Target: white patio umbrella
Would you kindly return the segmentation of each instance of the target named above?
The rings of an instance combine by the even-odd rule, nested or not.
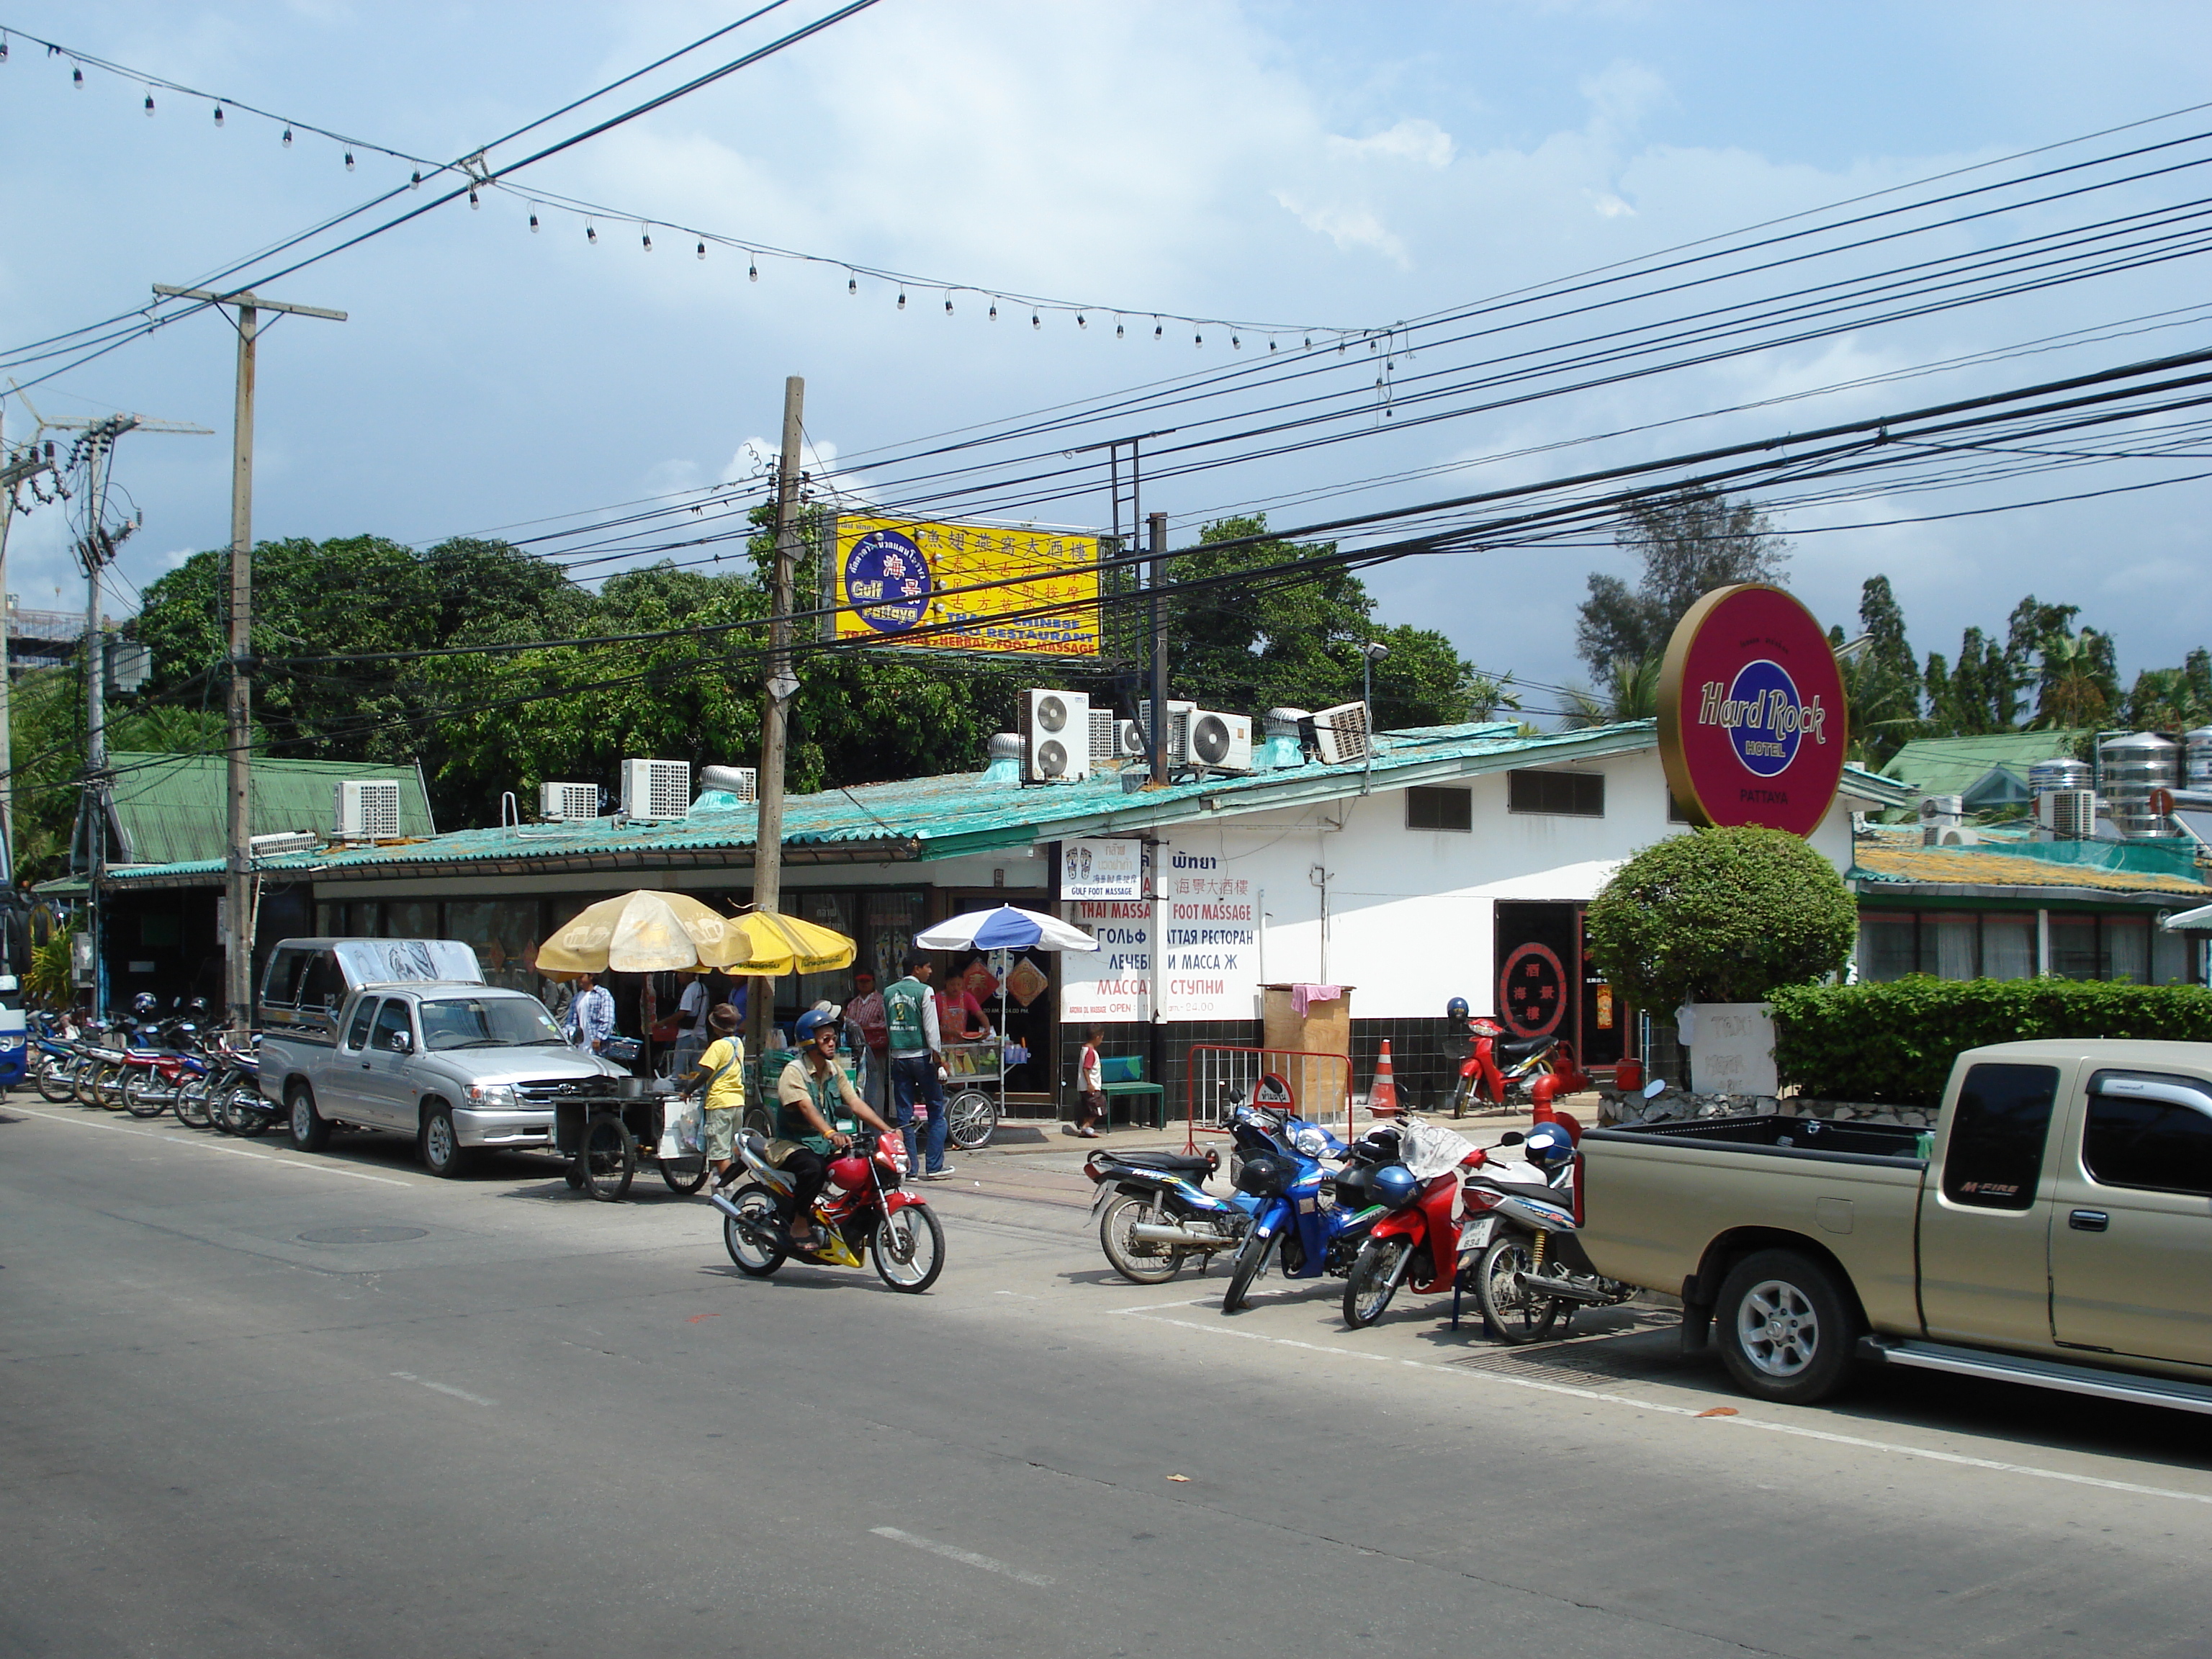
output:
[[[970,912],[951,918],[914,936],[916,946],[932,951],[1022,951],[1040,948],[1054,951],[1097,951],[1097,941],[1078,928],[1048,915],[1007,904],[990,909]],[[1006,990],[1004,975],[1000,977],[1000,1042],[1005,1042]],[[999,1074],[1000,1108],[1004,1107],[1006,1073],[1002,1057]]]

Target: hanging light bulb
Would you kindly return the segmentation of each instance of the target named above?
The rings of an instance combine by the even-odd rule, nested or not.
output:
[[[1268,342],[1268,350],[1272,353],[1275,352],[1278,349],[1277,342],[1271,337]]]
[[[954,315],[954,304],[949,294],[944,303],[945,314],[949,317]]]
[[[9,49],[4,37],[0,37],[0,63],[3,63],[7,60]]]
[[[1232,334],[1232,349],[1241,349],[1241,337]]]
[[[856,276],[848,276],[848,295],[857,296],[858,290],[857,279]]]
[[[472,210],[480,209],[480,203],[476,188],[472,185],[468,191],[469,204]]]
[[[995,321],[998,316],[998,310],[994,301],[989,306],[988,315],[988,319]]]
[[[85,83],[81,67],[75,67],[73,70],[73,83],[76,88],[82,89]]]
[[[756,283],[760,279],[756,260],[749,260],[748,276],[750,281]]]
[[[587,243],[592,246],[596,246],[597,240],[595,228],[587,222],[586,231]]]
[[[1304,348],[1310,350],[1312,345],[1311,337],[1308,336],[1304,337]]]
[[[902,289],[897,295],[896,302],[896,309],[902,311],[906,308],[907,301],[907,297]]]
[[[529,216],[529,228],[534,234],[538,233],[541,228],[538,216],[533,210]]]
[[[149,92],[145,97],[143,106],[144,113],[149,118],[155,114],[155,100]]]
[[[1203,333],[1194,333],[1194,345],[1202,348],[1203,344]]]
[[[1036,313],[1033,312],[1032,319],[1033,329],[1041,329],[1041,317]]]
[[[214,123],[218,128],[225,125],[225,115],[222,105],[218,102],[215,106],[213,113]],[[147,110],[150,114],[152,108],[152,101],[150,94],[147,100]]]
[[[642,232],[641,236],[642,250],[649,253],[653,251],[653,242],[648,232]]]
[[[410,189],[419,189],[422,180],[422,175],[418,168],[410,173]]]
[[[343,162],[346,168],[349,172],[356,170],[356,161],[352,153],[349,148],[343,154]]]
[[[702,261],[707,256],[707,248],[703,238],[698,241],[696,247],[696,257]]]
[[[283,130],[281,141],[283,147],[288,148],[293,147],[294,137],[291,128],[288,125]]]
[[[1164,341],[1164,326],[1158,323],[1156,319],[1155,337],[1156,341]]]
[[[1087,327],[1087,319],[1084,313],[1079,313],[1076,319],[1079,329]]]
[[[1115,327],[1115,337],[1117,340],[1126,339],[1124,325],[1117,322]]]

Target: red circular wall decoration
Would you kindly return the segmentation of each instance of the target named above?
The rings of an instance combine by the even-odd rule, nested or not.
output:
[[[1722,826],[1765,825],[1802,836],[1811,835],[1831,807],[1839,785],[1848,738],[1846,696],[1833,649],[1817,621],[1794,596],[1767,584],[1741,584],[1710,592],[1692,606],[1675,629],[1664,659],[1658,696],[1658,726],[1663,768],[1676,799],[1695,823]]]
[[[1508,957],[1500,974],[1498,1004],[1500,1017],[1515,1035],[1526,1039],[1547,1036],[1559,1028],[1566,1006],[1568,978],[1558,954],[1543,944],[1532,942],[1519,946]]]

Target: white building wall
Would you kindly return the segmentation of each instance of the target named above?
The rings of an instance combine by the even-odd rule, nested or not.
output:
[[[1602,818],[1510,813],[1504,774],[1471,777],[1471,832],[1408,830],[1405,791],[1397,788],[1301,811],[1240,816],[1208,826],[1179,825],[1168,834],[1172,851],[1220,858],[1222,872],[1250,878],[1261,891],[1263,923],[1254,982],[1309,981],[1352,985],[1355,1018],[1437,1017],[1452,995],[1464,996],[1476,1012],[1494,1012],[1493,920],[1497,900],[1587,902],[1633,852],[1687,828],[1668,821],[1667,787],[1656,749],[1542,769],[1598,771],[1607,778]],[[1851,865],[1850,801],[1839,798],[1812,842],[1842,872]],[[1326,919],[1320,871],[1327,870]]]

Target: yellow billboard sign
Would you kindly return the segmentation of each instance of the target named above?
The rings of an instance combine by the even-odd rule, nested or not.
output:
[[[1065,532],[840,514],[835,539],[836,635],[839,640],[868,640],[957,650],[1097,656],[1101,650],[1097,538]]]

